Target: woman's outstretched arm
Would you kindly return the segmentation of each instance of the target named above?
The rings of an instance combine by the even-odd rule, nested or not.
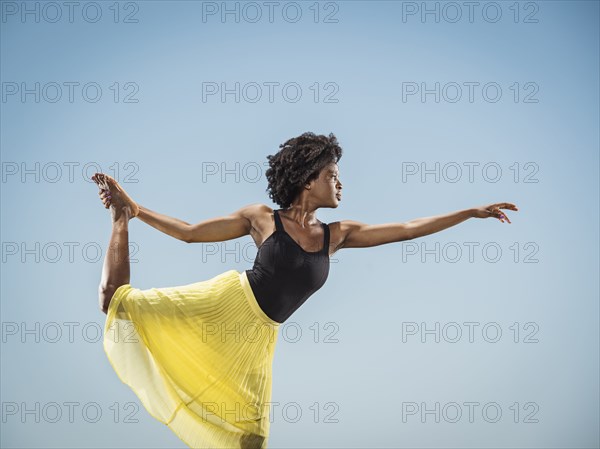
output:
[[[164,233],[187,243],[200,242],[213,242],[229,240],[249,234],[252,228],[252,222],[256,214],[260,212],[263,206],[259,204],[246,206],[226,216],[209,219],[193,225],[185,221],[153,211],[139,204],[132,199],[118,182],[108,175],[96,173],[91,178],[95,181],[97,176],[101,175],[103,179],[110,183],[126,205],[131,209],[131,218],[136,217],[158,230]],[[107,209],[111,204],[111,195],[106,189],[102,189],[98,192]]]
[[[458,224],[470,218],[484,218],[495,217],[503,223],[505,219],[510,223],[506,215],[500,209],[518,210],[514,204],[508,203],[495,203],[490,205],[461,210],[442,215],[415,219],[404,223],[396,223],[369,225],[355,221],[347,220],[339,222],[343,240],[339,248],[347,248],[370,247],[390,243],[414,239],[438,232]]]
[[[158,230],[179,240],[186,241],[188,236],[190,224],[182,220],[153,211],[143,206],[138,204],[139,212],[136,217]]]
[[[252,227],[252,218],[261,205],[256,204],[244,207],[228,215],[208,219],[195,224],[191,224],[179,219],[168,216],[151,210],[143,206],[139,205],[140,213],[136,216],[146,223],[163,232],[187,243],[210,242],[218,242],[238,238],[249,234]]]
[[[178,239],[185,241],[190,224],[184,221],[162,214],[153,211],[140,205],[130,197],[123,187],[112,177],[108,175],[100,173],[96,173],[90,178],[96,182],[101,178],[104,183],[109,183],[122,199],[123,202],[130,207],[131,214],[131,218],[137,217],[146,223],[167,234]],[[106,188],[101,188],[99,194],[106,208],[111,207],[111,195]]]

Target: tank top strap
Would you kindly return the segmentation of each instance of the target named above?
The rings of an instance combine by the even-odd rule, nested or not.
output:
[[[274,210],[274,214],[275,224],[276,231],[282,231],[284,230],[283,227],[279,214],[279,210]]]
[[[330,232],[328,224],[324,223],[322,223],[324,230],[324,244],[323,253],[327,255],[329,258],[329,252],[330,236]]]

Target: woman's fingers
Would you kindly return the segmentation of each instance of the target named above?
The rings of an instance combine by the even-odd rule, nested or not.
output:
[[[512,223],[508,217],[501,209],[506,209],[518,211],[517,206],[511,203],[493,203],[485,206],[481,206],[478,208],[479,218],[487,218],[494,217],[498,219],[504,224],[504,220],[510,224]],[[486,217],[485,213],[489,214]]]
[[[503,224],[505,219],[509,223],[511,223],[506,214],[499,210],[497,212],[497,217]]]
[[[508,209],[516,211],[518,211],[518,210],[517,206],[511,203],[503,203],[500,207],[504,209]],[[505,214],[501,211],[499,211],[501,215],[502,218],[506,219],[506,220],[510,225],[511,223],[511,222],[507,215]]]
[[[98,193],[101,199],[109,198],[110,200],[111,196],[111,192],[103,189],[101,189]]]
[[[495,205],[489,210],[488,210],[491,216],[498,218],[503,224],[505,219],[508,223],[511,223],[506,214],[502,212],[499,208],[500,206],[501,208],[503,204],[497,204],[499,205]]]
[[[100,173],[96,173],[90,178],[99,186],[99,191],[98,193],[100,198],[104,205],[105,209],[110,208],[111,202],[111,196],[110,189],[107,182],[104,174]]]

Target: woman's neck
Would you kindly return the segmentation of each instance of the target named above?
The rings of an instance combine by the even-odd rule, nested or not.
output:
[[[280,210],[285,213],[286,218],[291,219],[303,228],[320,224],[320,221],[317,219],[315,214],[316,210],[314,209],[308,209],[304,208],[300,205],[293,205],[287,208],[286,208]]]

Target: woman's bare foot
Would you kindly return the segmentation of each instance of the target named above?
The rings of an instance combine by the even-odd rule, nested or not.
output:
[[[116,180],[110,176],[102,173],[95,173],[91,179],[100,187],[99,195],[106,209],[110,207],[112,215],[113,221],[117,221],[125,213],[128,220],[138,215],[139,213],[139,207],[120,186]]]

